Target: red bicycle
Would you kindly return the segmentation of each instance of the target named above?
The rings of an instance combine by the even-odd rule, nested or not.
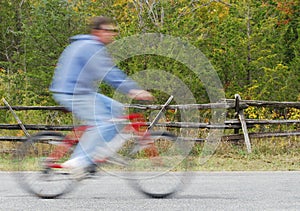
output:
[[[177,191],[183,185],[184,171],[175,172],[174,170],[184,159],[186,155],[186,149],[184,140],[174,135],[167,131],[155,131],[153,127],[161,117],[166,108],[174,97],[172,95],[161,108],[149,126],[141,113],[133,113],[119,119],[126,122],[126,125],[119,136],[124,144],[117,154],[106,159],[94,160],[95,164],[88,171],[92,174],[100,175],[97,170],[100,169],[108,173],[122,177],[126,179],[139,191],[151,197],[160,198],[169,196]],[[41,198],[55,198],[71,191],[79,181],[73,178],[71,173],[66,169],[63,168],[62,163],[68,160],[81,135],[89,126],[79,126],[74,128],[72,132],[66,135],[56,132],[41,132],[32,136],[19,147],[16,154],[16,158],[18,165],[18,180],[23,188],[29,192]]]

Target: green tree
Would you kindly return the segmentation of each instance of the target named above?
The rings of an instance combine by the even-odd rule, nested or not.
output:
[[[11,1],[5,0],[0,2],[1,20],[0,25],[1,32],[0,53],[0,72],[1,76],[0,93],[12,100],[14,104],[48,104],[53,102],[48,90],[54,69],[60,54],[68,42],[69,37],[78,33],[84,33],[87,22],[90,17],[96,15],[105,15],[114,17],[120,29],[119,39],[133,34],[151,32],[167,34],[177,37],[194,45],[206,55],[217,71],[223,83],[228,98],[232,98],[237,92],[245,99],[282,100],[296,100],[299,95],[299,3],[291,0],[203,0],[199,1],[181,0],[176,1],[154,0],[145,1],[137,0],[105,0],[101,1],[91,0],[41,0]],[[184,65],[170,59],[152,55],[144,55],[129,59],[121,63],[121,67],[130,74],[147,68],[162,69],[174,74],[184,81],[197,98],[198,102],[208,102],[207,94],[201,82]]]

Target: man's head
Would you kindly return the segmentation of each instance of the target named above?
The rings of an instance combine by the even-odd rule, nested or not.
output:
[[[91,34],[97,37],[99,41],[105,44],[107,44],[111,43],[114,39],[114,38],[118,33],[117,27],[115,25],[112,19],[107,17],[101,16],[93,18],[90,26],[91,30]]]

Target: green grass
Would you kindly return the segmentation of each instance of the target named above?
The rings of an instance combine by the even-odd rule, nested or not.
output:
[[[297,157],[289,155],[276,155],[278,156],[268,155],[256,156],[254,157],[250,155],[240,156],[228,157],[224,156],[222,157],[214,156],[210,158],[207,162],[202,165],[199,164],[199,158],[190,158],[190,170],[195,171],[295,171],[300,171],[300,156],[298,155]]]
[[[213,156],[202,165],[199,164],[199,154],[195,153],[195,155],[189,159],[190,169],[197,171],[199,170],[212,171],[283,171],[300,170],[300,137],[289,137],[287,138],[279,138],[257,139],[251,140],[252,148],[252,152],[248,154],[244,142],[234,143],[222,142],[216,150]]]

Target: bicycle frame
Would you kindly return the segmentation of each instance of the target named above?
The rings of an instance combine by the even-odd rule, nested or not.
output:
[[[56,161],[62,158],[69,150],[72,147],[79,143],[79,140],[82,135],[85,131],[86,130],[92,126],[81,125],[83,126],[80,126],[74,127],[71,133],[66,135],[64,139],[60,142],[58,143],[58,147],[54,150],[46,160],[48,160],[51,162],[46,162],[47,167],[52,168],[64,168],[60,165],[62,164],[54,163],[51,161]],[[126,116],[124,116],[119,119],[122,120],[129,120],[125,127],[124,127],[122,131],[126,133],[128,133],[132,132],[135,136],[139,138],[139,140],[145,139],[147,136],[147,124],[143,115],[139,113],[133,113]],[[104,161],[97,161],[100,162],[106,162]]]

